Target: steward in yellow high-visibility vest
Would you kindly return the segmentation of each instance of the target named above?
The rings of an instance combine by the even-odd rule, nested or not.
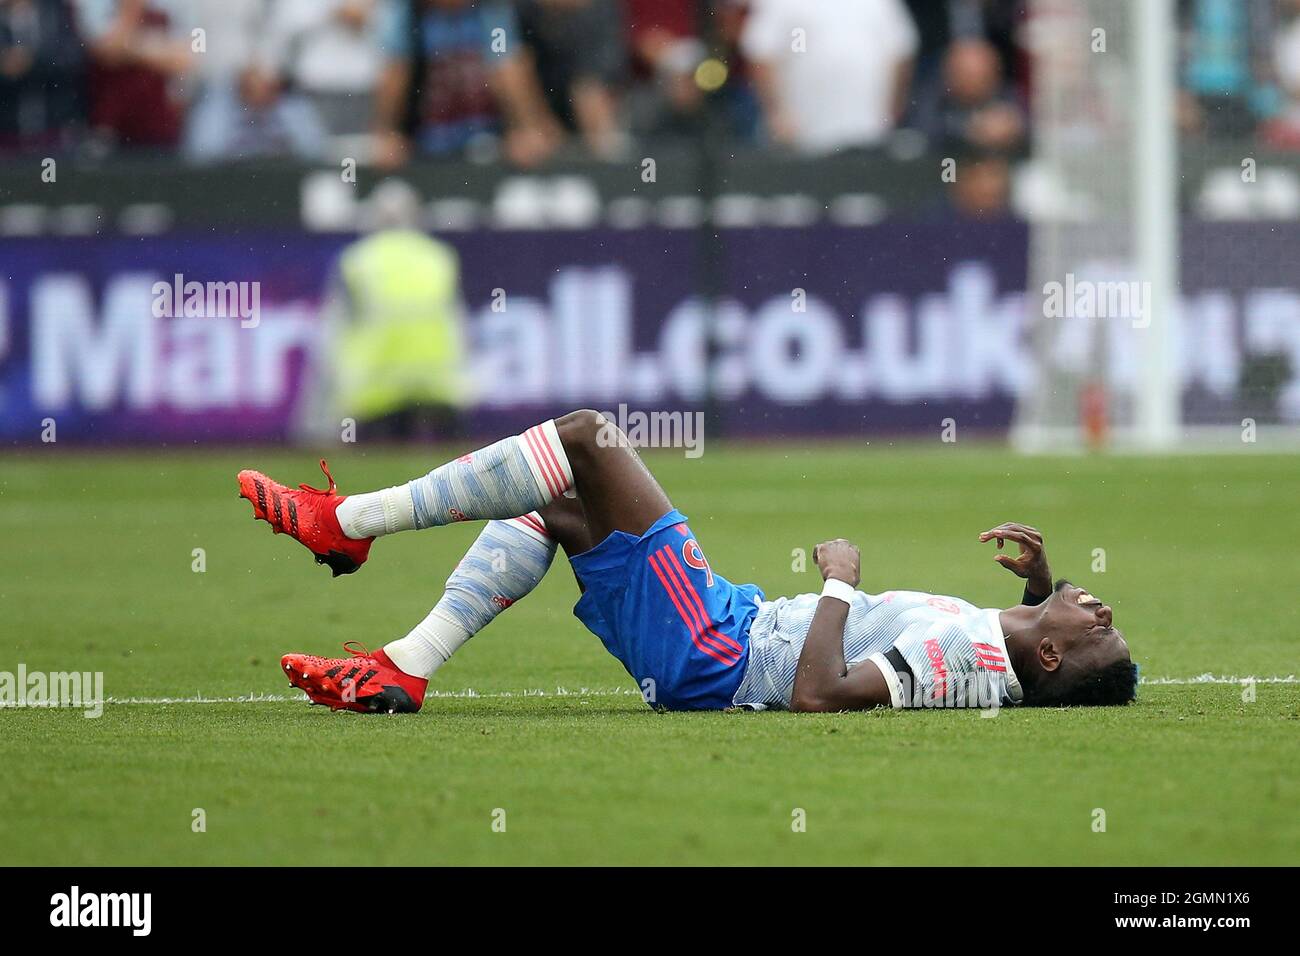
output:
[[[366,204],[371,234],[348,245],[341,254],[323,307],[319,348],[311,357],[295,414],[294,429],[299,440],[356,440],[348,434],[361,426],[367,437],[454,437],[459,430],[459,413],[472,399],[471,376],[467,373],[458,258],[453,248],[419,230],[421,197],[405,182],[389,179],[374,189]]]
[[[464,346],[461,326],[458,260],[453,248],[413,229],[392,229],[372,234],[348,246],[340,256],[339,277],[347,313],[334,338],[335,402],[359,421],[377,420],[412,407],[461,407],[467,399]]]

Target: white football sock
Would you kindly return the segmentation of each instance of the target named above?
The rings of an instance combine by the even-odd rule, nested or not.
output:
[[[536,510],[574,488],[574,475],[553,420],[548,420],[516,436],[512,436],[446,463],[424,476],[402,485],[375,492],[348,496],[335,511],[343,531],[350,538],[369,538],[406,530],[427,528],[465,520],[492,519],[504,520]]]
[[[404,484],[375,492],[350,495],[337,507],[336,516],[345,535],[353,539],[371,538],[416,528],[415,506],[409,485]]]
[[[424,528],[468,520],[489,519],[505,520],[537,510],[574,487],[574,476],[553,419],[522,432],[462,456],[408,483],[414,503],[416,527]]]
[[[528,594],[544,576],[556,553],[556,542],[550,537],[539,514],[534,512],[507,521],[495,520],[489,522],[447,580],[444,593],[433,610],[403,638],[386,646],[384,650],[399,668],[409,674],[429,678],[460,647],[504,610]]]
[[[473,634],[436,607],[404,637],[385,646],[384,651],[399,669],[408,674],[428,678],[462,646]]]

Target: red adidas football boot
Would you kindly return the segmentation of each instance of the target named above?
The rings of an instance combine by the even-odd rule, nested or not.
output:
[[[348,641],[343,646],[351,656],[347,658],[332,659],[300,654],[287,654],[282,659],[282,666],[292,685],[306,692],[313,703],[328,706],[333,710],[343,709],[365,713],[416,713],[421,708],[428,681],[401,671],[381,649],[372,654],[356,641]]]
[[[328,481],[328,489],[322,490],[302,484],[295,490],[274,481],[258,471],[245,470],[238,472],[239,496],[252,502],[255,518],[268,522],[276,533],[286,533],[307,547],[316,557],[316,563],[330,566],[334,577],[355,572],[367,559],[373,538],[353,539],[345,535],[336,516],[337,507],[347,498],[337,494],[335,482],[323,458],[319,463]]]

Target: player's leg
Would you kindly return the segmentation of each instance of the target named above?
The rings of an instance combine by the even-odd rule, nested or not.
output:
[[[495,619],[498,614],[528,594],[538,584],[551,564],[558,543],[569,557],[589,551],[612,530],[642,531],[672,506],[627,442],[612,433],[598,434],[603,421],[596,413],[576,412],[557,421],[557,432],[568,455],[570,447],[577,462],[575,475],[598,499],[593,506],[580,496],[555,498],[538,511],[506,521],[491,520],[446,582],[443,596],[429,614],[405,636],[382,649],[402,671],[428,679],[466,642]],[[632,491],[628,504],[611,488]],[[596,531],[588,511],[596,514]]]
[[[475,519],[507,519],[535,511],[572,488],[574,477],[555,420],[548,420],[521,433],[460,457],[411,482],[369,493],[344,496],[336,494],[334,482],[322,460],[329,486],[326,490],[287,487],[254,470],[239,472],[240,496],[251,501],[255,517],[268,522],[277,533],[287,533],[314,552],[319,563],[328,564],[336,575],[354,572],[367,559],[373,539],[381,535]]]
[[[560,433],[573,468],[590,540],[597,542],[588,552],[570,555],[570,563],[584,591],[573,612],[631,674],[651,704],[672,709],[719,709],[729,706],[744,674],[749,626],[757,611],[760,595],[756,587],[737,588],[712,571],[684,515],[678,513],[637,454],[612,424],[592,413],[576,413],[561,422]]]
[[[575,498],[559,497],[541,511],[505,521],[491,520],[447,580],[442,597],[428,615],[405,636],[382,649],[403,672],[429,679],[457,650],[504,611],[529,594],[543,578],[559,545],[570,556],[590,549],[593,544],[581,503]]]
[[[337,518],[344,533],[351,539],[371,538],[400,531],[422,529],[468,520],[485,519],[504,520],[538,510],[573,487],[574,477],[559,431],[559,421],[550,420],[443,464],[426,475],[403,484],[375,492],[348,496],[338,507]]]
[[[504,610],[522,600],[542,581],[559,545],[569,557],[590,550],[594,545],[580,500],[561,496],[541,510],[502,522],[489,522],[451,573],[436,606],[406,636],[382,647],[401,670],[428,679],[472,637],[485,628]]]
[[[281,664],[292,685],[306,691],[313,703],[360,711],[419,711],[430,678],[456,651],[503,612],[531,592],[545,574],[559,544],[571,556],[590,549],[592,542],[581,503],[575,498],[561,497],[547,505],[542,515],[535,512],[506,521],[490,521],[447,580],[443,595],[430,613],[405,636],[372,653],[353,651],[353,657],[332,659],[300,654],[285,654]]]
[[[668,498],[620,429],[596,411],[580,409],[442,465],[425,477],[375,493],[349,496],[338,508],[338,521],[351,538],[373,537],[399,530],[436,526],[463,520],[505,518],[543,508],[575,487],[591,534],[597,542],[616,529],[639,535],[672,507]]]
[[[618,531],[640,536],[673,507],[669,498],[620,429],[596,411],[579,410],[557,420],[557,430],[572,468],[579,500],[585,517],[587,549],[604,540],[611,532]],[[565,550],[572,557],[575,552]]]
[[[549,534],[568,557],[588,551],[599,542],[592,534],[580,496],[575,495],[571,497],[565,496],[556,499],[546,505],[540,512],[540,516]]]
[[[443,594],[430,613],[405,636],[384,646],[383,651],[401,671],[428,680],[456,651],[506,609],[529,594],[543,578],[556,552],[556,541],[537,512],[511,519],[490,521],[446,580]]]
[[[474,519],[505,519],[538,510],[577,485],[592,535],[599,540],[615,529],[640,534],[671,507],[667,497],[617,427],[592,410],[582,410],[541,424],[438,467],[422,478],[375,492],[346,496],[336,495],[332,477],[327,490],[291,489],[254,470],[239,473],[240,494],[253,503],[254,515],[303,543],[337,574],[354,572],[367,558],[371,541],[380,535]]]
[[[303,654],[286,654],[280,663],[291,684],[306,692],[314,704],[365,712],[415,712],[421,709],[429,679],[457,650],[504,611],[532,591],[546,573],[556,552],[556,541],[537,512],[504,521],[490,521],[453,570],[434,609],[405,636],[372,653],[347,646],[350,658],[329,658]],[[569,501],[571,508],[581,517],[581,506]]]

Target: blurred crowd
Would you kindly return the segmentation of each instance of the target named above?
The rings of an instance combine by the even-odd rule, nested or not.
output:
[[[1002,157],[1025,148],[1031,76],[1021,41],[1029,0],[0,0],[0,153],[76,150],[92,155],[123,151],[174,152],[198,164],[282,154],[315,160],[349,156],[393,168],[416,156],[465,156],[531,167],[562,151],[616,159],[642,139],[708,135],[811,154],[877,146],[901,129],[945,151]],[[1188,136],[1260,136],[1277,145],[1300,145],[1300,0],[1180,0],[1182,100],[1179,119]]]
[[[1024,83],[1015,38],[1021,4],[997,0],[403,0],[0,0],[0,150],[174,151],[197,163],[275,155],[320,159],[348,155],[393,167],[414,156],[466,155],[532,167],[563,149],[616,159],[637,139],[718,134],[742,142],[769,142],[808,154],[876,145],[901,126],[982,148],[1015,149],[1025,136]]]

